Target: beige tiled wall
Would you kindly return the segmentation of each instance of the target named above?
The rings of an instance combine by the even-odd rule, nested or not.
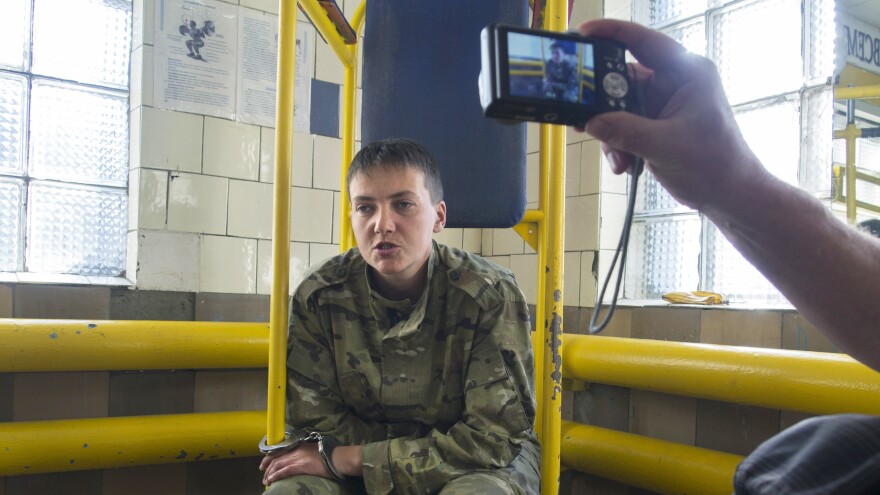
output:
[[[128,276],[142,289],[207,291],[268,294],[271,262],[271,216],[275,129],[216,118],[153,108],[152,35],[154,0],[140,0],[135,5],[132,105],[131,196]],[[338,250],[339,187],[341,156],[341,139],[295,132],[291,202],[291,288],[307,267]],[[566,264],[573,268],[592,266],[594,258],[605,259],[605,225],[615,225],[620,201],[600,194],[608,189],[601,169],[598,144],[583,133],[568,132],[566,187]],[[514,269],[526,293],[534,297],[537,268],[534,252],[513,230],[493,231],[487,236],[476,230],[458,230],[439,233],[438,241],[485,254]],[[343,82],[343,68],[327,45],[315,39],[315,64],[304,69],[314,78],[339,85]],[[569,270],[566,277],[565,301],[574,305],[592,305],[596,283],[591,271]],[[527,200],[531,208],[538,205],[538,126],[529,125]],[[572,16],[572,24],[601,15],[601,4],[577,1]],[[241,5],[277,14],[277,3],[264,0],[252,0]],[[179,262],[164,256],[166,245],[182,248]],[[343,8],[350,16],[358,2],[352,0],[343,2]]]
[[[132,60],[130,214],[128,275],[140,289],[247,294],[268,294],[271,265],[272,211],[275,129],[218,118],[153,108],[153,33],[155,0],[134,1],[134,44]],[[341,139],[295,132],[293,153],[291,237],[291,288],[295,286],[307,266],[338,251],[338,213],[341,160]],[[313,65],[299,69],[320,81],[342,84],[343,68],[333,52],[313,35],[311,44],[316,47]],[[266,0],[243,0],[241,6],[278,14],[278,2]],[[339,2],[350,16],[358,1]],[[470,235],[468,245],[479,250]],[[464,245],[464,236],[459,233],[458,245]]]

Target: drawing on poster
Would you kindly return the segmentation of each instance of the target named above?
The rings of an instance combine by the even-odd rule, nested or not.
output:
[[[267,127],[276,126],[277,71],[279,44],[278,15],[214,0],[155,0],[154,63],[154,107],[211,116]],[[294,83],[294,128],[296,132],[310,132],[311,79],[314,75],[315,31],[311,25],[298,21],[295,50],[296,77]]]
[[[205,38],[216,33],[216,27],[214,21],[210,20],[205,20],[201,28],[197,27],[198,25],[196,21],[184,16],[184,21],[179,27],[179,31],[182,36],[186,37],[185,44],[188,51],[187,56],[194,59],[202,61],[206,61],[201,55],[200,50],[205,44]]]
[[[236,70],[238,59],[238,17],[239,7],[214,0],[156,0],[156,29],[154,37],[154,69],[155,73],[154,100],[156,107],[230,119],[235,119],[236,91]]]

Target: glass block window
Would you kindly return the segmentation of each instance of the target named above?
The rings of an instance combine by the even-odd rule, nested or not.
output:
[[[708,57],[716,64],[725,90],[745,139],[754,152],[774,175],[825,200],[832,196],[832,153],[839,145],[831,139],[835,116],[831,90],[825,83],[833,74],[835,25],[834,0],[633,0],[633,16],[635,21],[663,31],[694,53]],[[627,298],[654,299],[669,291],[707,290],[722,293],[733,302],[763,304],[785,303],[785,299],[750,263],[743,258],[716,227],[698,213],[680,204],[646,171],[641,177],[626,269],[624,293]],[[869,154],[867,142],[862,153]],[[772,44],[772,57],[766,52]]]
[[[700,247],[701,225],[699,217],[692,215],[680,215],[641,219],[632,225],[624,288],[624,298],[647,299],[666,292],[685,290],[698,290],[700,281]]]
[[[129,148],[128,93],[132,14],[132,0],[3,0],[0,4],[0,272],[24,272],[108,277],[121,276],[124,272],[127,227]]]
[[[880,138],[861,138],[855,141],[855,164],[860,172],[866,172],[875,176],[880,176]],[[880,187],[872,182],[859,178],[856,182],[856,194],[858,201],[873,205],[880,205]],[[832,154],[834,163],[844,167],[846,163],[846,148],[844,140],[834,140]],[[861,115],[857,112],[855,119],[855,125],[862,129],[880,127],[880,119],[870,119],[868,114]],[[834,129],[844,129],[848,123],[844,111],[839,111],[833,115]]]

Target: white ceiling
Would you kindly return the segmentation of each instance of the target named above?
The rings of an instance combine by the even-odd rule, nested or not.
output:
[[[846,12],[849,16],[862,21],[875,27],[880,28],[880,0],[837,0],[837,4],[840,10]]]

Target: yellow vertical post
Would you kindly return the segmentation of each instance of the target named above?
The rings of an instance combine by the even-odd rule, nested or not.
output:
[[[855,99],[847,99],[846,106],[847,125],[844,132],[846,139],[846,206],[848,223],[855,224],[856,218],[857,201],[856,196],[856,181],[857,175],[855,159],[856,149],[856,139],[860,136],[860,131],[855,124]]]
[[[535,332],[532,337],[532,342],[535,364],[536,388],[535,394],[538,399],[538,407],[536,412],[535,429],[539,440],[544,446],[543,419],[543,398],[544,382],[543,377],[545,373],[544,364],[545,355],[543,351],[548,329],[545,298],[547,274],[546,270],[547,222],[546,215],[549,196],[548,186],[549,178],[551,148],[550,143],[550,125],[540,124],[539,139],[539,210],[542,214],[541,219],[537,222],[538,242],[537,287]]]
[[[563,312],[563,275],[565,175],[565,126],[549,126],[550,148],[546,206],[544,210],[545,220],[546,244],[540,247],[546,252],[545,257],[547,278],[543,295],[545,303],[544,314],[547,325],[543,348],[544,356],[542,380],[543,386],[541,401],[543,442],[542,446],[541,493],[553,494],[559,491],[561,451],[562,352]],[[568,12],[566,0],[553,0],[548,2],[545,14],[546,28],[553,31],[563,31],[567,29]]]
[[[358,68],[358,59],[357,54],[358,44],[347,47],[351,55],[348,61],[344,61],[343,110],[342,143],[342,160],[340,186],[340,215],[339,219],[340,227],[340,251],[344,252],[353,247],[355,243],[351,227],[350,212],[350,203],[348,199],[347,174],[354,153],[356,106],[356,77]],[[366,1],[364,0],[358,6],[352,17],[351,25],[358,34],[364,21]]]
[[[275,150],[272,257],[273,263],[272,286],[270,298],[270,323],[268,384],[267,407],[267,443],[271,445],[283,441],[285,429],[285,402],[287,330],[288,314],[290,239],[289,218],[290,214],[291,166],[293,157],[294,101],[296,22],[296,0],[281,0],[279,7],[279,36],[276,111],[276,131]]]
[[[846,149],[846,172],[845,176],[846,192],[846,210],[848,223],[855,224],[857,208],[856,185],[857,174],[855,157],[856,153],[856,141],[860,133],[859,128],[853,123],[849,123],[845,129]]]

